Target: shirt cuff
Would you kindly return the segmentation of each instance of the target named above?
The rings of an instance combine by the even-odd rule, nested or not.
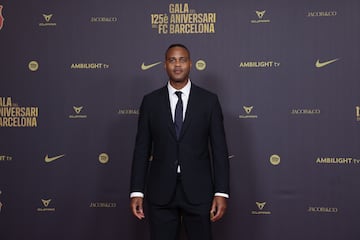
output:
[[[214,197],[215,196],[218,196],[226,198],[229,198],[229,194],[223,193],[217,193],[219,192],[215,193]]]
[[[131,192],[130,194],[130,198],[137,197],[139,197],[144,198],[144,194],[141,192]]]

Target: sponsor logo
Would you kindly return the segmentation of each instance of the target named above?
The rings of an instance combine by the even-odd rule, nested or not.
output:
[[[161,61],[147,65],[143,62],[141,65],[141,70],[145,71],[150,69],[162,63]]]
[[[264,210],[265,206],[268,203],[266,202],[256,202],[257,210],[253,210],[251,213],[254,215],[269,215],[272,213],[269,211]]]
[[[255,11],[259,19],[263,19],[264,16],[266,12],[265,10],[263,11]]]
[[[307,13],[307,17],[333,17],[337,16],[337,11],[312,11],[314,12],[309,12]]]
[[[30,127],[34,128],[38,126],[37,119],[39,115],[39,108],[34,106],[30,107],[23,107],[18,104],[13,102],[12,97],[0,97],[0,127]]]
[[[89,206],[91,208],[116,208],[117,206],[118,205],[114,202],[91,202]]]
[[[256,204],[259,210],[263,210],[263,209],[265,206],[266,202],[256,202]]]
[[[46,22],[49,22],[51,19],[53,15],[54,14],[48,14],[50,15],[43,14],[43,16]]]
[[[72,63],[70,67],[70,69],[76,69],[74,70],[82,69],[86,69],[84,70],[91,69],[106,69],[110,68],[110,66],[109,64],[101,63]]]
[[[30,61],[28,65],[29,70],[33,72],[37,71],[39,68],[39,63],[36,61]]]
[[[196,69],[200,71],[201,71],[205,70],[206,66],[206,62],[203,60],[198,60],[195,64]]]
[[[51,203],[52,199],[41,199],[42,205],[42,207],[37,208],[37,211],[40,212],[54,212],[56,209],[52,207],[49,207],[50,203]]]
[[[271,155],[270,158],[270,163],[275,166],[279,165],[280,163],[281,158],[280,157],[279,155],[273,154],[275,155]]]
[[[333,63],[339,60],[339,58],[335,58],[337,59],[328,60],[330,61],[320,62],[319,58],[315,63],[316,68],[321,68]]]
[[[0,5],[0,31],[2,29],[4,24],[4,20],[5,20],[2,14],[3,6],[4,5]]]
[[[78,114],[82,111],[83,107],[84,106],[79,107],[73,106],[73,108],[76,113],[77,114]]]
[[[327,207],[309,206],[307,211],[311,213],[338,213],[339,211],[339,209],[335,207]]]
[[[118,20],[118,18],[116,17],[91,17],[90,20],[91,23],[106,23],[117,22]]]
[[[105,153],[100,153],[98,158],[100,163],[105,164],[109,162],[109,155]]]
[[[244,61],[239,64],[240,69],[241,68],[275,68],[280,67],[280,62],[272,61]]]
[[[244,116],[243,114],[238,116],[240,117],[238,118],[243,119],[247,119],[252,118],[250,119],[258,118],[258,116],[250,113],[252,112],[254,107],[252,106],[243,106],[243,109],[246,114]]]
[[[139,109],[119,109],[118,112],[119,115],[138,115],[139,113]]]
[[[12,159],[12,156],[4,155],[0,155],[0,162],[11,161],[12,161],[13,157]]]
[[[53,14],[42,14],[43,18],[44,18],[45,22],[43,22],[39,23],[39,26],[42,27],[55,27],[57,24],[56,23],[51,21],[51,20],[53,16]]]
[[[82,119],[87,118],[87,115],[81,114],[82,110],[83,110],[83,106],[78,106],[80,107],[74,106],[73,105],[73,109],[75,113],[75,115],[69,115],[69,118],[74,119]]]
[[[360,106],[356,106],[356,120],[359,121],[360,121]]]
[[[44,159],[46,163],[49,163],[59,159],[65,156],[65,154],[61,154],[63,155],[53,156],[55,157],[49,157],[47,154]]]
[[[316,164],[325,164],[342,165],[352,165],[356,164],[356,165],[360,164],[360,159],[359,159],[352,157],[317,157],[315,161]]]
[[[266,12],[266,10],[261,10],[263,11],[255,11],[256,15],[257,15],[258,19],[251,20],[250,22],[254,24],[265,23],[270,23],[270,20],[268,19],[264,19],[264,16]]]
[[[291,112],[292,115],[319,115],[321,113],[320,109],[292,109]]]
[[[216,16],[216,12],[207,12],[203,13],[196,10],[190,8],[189,3],[170,3],[168,6],[168,13],[155,13],[151,14],[151,25],[153,29],[157,29],[157,34],[211,34],[215,33]]]

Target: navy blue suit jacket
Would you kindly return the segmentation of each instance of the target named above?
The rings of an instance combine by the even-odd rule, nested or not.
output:
[[[149,201],[156,204],[167,204],[171,199],[175,190],[177,178],[177,167],[180,163],[183,189],[189,201],[194,204],[204,203],[212,200],[215,192],[229,193],[229,171],[228,152],[225,137],[222,111],[216,95],[197,86],[192,83],[185,117],[179,139],[177,139],[171,113],[170,104],[167,85],[144,96],[141,104],[132,167],[130,192],[143,192]]]

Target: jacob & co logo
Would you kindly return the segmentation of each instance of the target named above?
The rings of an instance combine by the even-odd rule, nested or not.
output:
[[[90,22],[93,23],[106,23],[117,22],[118,20],[118,18],[116,17],[100,17],[94,16],[90,18]]]
[[[119,109],[118,112],[119,115],[138,115],[139,113],[139,109]]]
[[[307,17],[333,17],[337,16],[337,11],[312,11],[314,12],[309,12],[307,13]]]
[[[334,213],[332,214],[338,213],[339,209],[336,207],[323,207],[315,206],[311,206],[309,207],[308,208],[308,212],[311,213]]]
[[[292,115],[318,115],[322,112],[321,111],[320,109],[313,109],[307,108],[309,109],[292,109],[291,112]]]
[[[3,27],[4,23],[4,18],[2,14],[3,5],[0,5],[0,31]]]
[[[91,202],[89,206],[91,208],[116,208],[117,206],[118,205],[114,202]]]

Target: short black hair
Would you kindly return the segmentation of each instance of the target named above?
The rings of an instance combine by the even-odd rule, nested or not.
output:
[[[186,50],[188,54],[188,55],[190,59],[190,52],[188,48],[184,45],[179,43],[174,43],[176,44],[171,44],[167,49],[165,53],[165,60],[167,56],[167,54],[171,48],[178,47],[180,47]]]

